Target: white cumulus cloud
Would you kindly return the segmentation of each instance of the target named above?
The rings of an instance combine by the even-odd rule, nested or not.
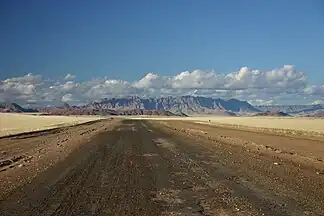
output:
[[[64,79],[67,80],[73,80],[77,77],[76,76],[69,73],[69,74],[66,75]]]
[[[322,100],[316,100],[311,104],[314,105],[324,104],[324,99]]]
[[[75,100],[73,97],[74,96],[70,93],[63,95],[61,99],[62,101],[63,102],[71,102]]]
[[[7,100],[17,102],[24,104],[33,103],[49,105],[65,102],[74,103],[86,103],[95,100],[110,97],[135,96],[150,97],[171,96],[190,95],[210,97],[233,98],[249,101],[254,104],[271,104],[296,101],[296,103],[303,103],[308,100],[307,104],[317,100],[324,100],[324,85],[313,85],[309,83],[307,78],[306,73],[298,71],[293,65],[284,65],[283,67],[265,71],[243,67],[231,73],[227,74],[220,73],[213,71],[198,70],[181,72],[172,76],[165,76],[153,73],[149,73],[137,80],[131,82],[127,81],[106,78],[99,78],[91,80],[86,80],[82,82],[77,82],[74,75],[68,74],[62,79],[54,80],[44,79],[39,75],[27,74],[21,77],[13,77],[0,81],[0,100]]]
[[[156,74],[153,73],[149,73],[139,80],[134,82],[133,85],[134,87],[139,88],[169,88],[169,78],[167,77],[162,77]]]

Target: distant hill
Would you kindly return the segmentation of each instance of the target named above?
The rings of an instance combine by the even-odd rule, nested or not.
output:
[[[287,117],[292,116],[288,114],[283,112],[275,112],[267,111],[265,112],[261,112],[254,115],[255,116],[266,116],[281,117]]]
[[[202,97],[186,96],[180,97],[172,97],[150,98],[131,97],[121,98],[116,98],[104,99],[97,102],[92,102],[85,106],[85,108],[101,109],[124,110],[134,109],[153,110],[164,110],[169,111],[173,113],[178,114],[184,113],[189,115],[192,114],[218,114],[223,113],[227,115],[236,115],[233,113],[244,112],[258,112],[260,111],[247,102],[234,99],[227,100]]]
[[[37,109],[29,108],[24,108],[19,105],[15,103],[3,102],[5,103],[0,103],[0,112],[12,112],[16,113],[27,112],[38,112],[38,110]]]
[[[65,108],[68,106],[63,106],[65,107],[51,107],[42,109],[41,112],[45,115],[115,115],[113,116],[120,115],[148,115],[169,116],[187,116],[184,114],[175,114],[169,111],[161,110],[145,110],[141,109],[115,110],[98,108],[98,109],[86,107],[78,107],[72,106],[74,107]]]
[[[307,114],[315,112],[319,110],[324,110],[324,105],[322,104],[319,104],[315,105],[283,105],[265,106],[256,106],[256,108],[264,112],[268,111],[273,112],[283,112],[291,114],[294,114],[307,115]]]
[[[312,116],[317,117],[324,117],[324,110],[319,110],[321,111],[318,111]]]
[[[60,107],[47,107],[39,110],[44,114],[53,115],[117,115],[119,114],[115,111],[113,110],[107,110],[109,109],[103,110],[96,109],[77,107],[71,107],[67,108],[66,103],[64,106]]]
[[[311,117],[324,118],[324,108],[323,110],[319,110],[312,113],[310,113],[304,116],[309,117]]]
[[[93,102],[83,106],[72,106],[66,103],[62,104],[62,106],[50,107],[40,109],[40,111],[48,114],[65,115],[141,115],[165,115],[169,116],[173,115],[182,116],[197,114],[210,114],[226,116],[234,116],[238,113],[251,113],[260,112],[260,111],[247,102],[234,99],[227,100],[202,97],[187,96],[175,97],[168,96],[170,97],[152,98],[129,97],[119,98],[106,98],[99,101]],[[34,109],[30,110],[21,107],[17,104],[11,103],[13,104],[3,104],[2,109],[7,112],[23,112],[38,111]]]
[[[63,115],[158,115],[173,116],[171,115],[183,116],[201,114],[205,115],[210,114],[222,116],[250,115],[263,116],[290,116],[288,115],[315,117],[321,116],[324,111],[324,105],[285,105],[263,106],[253,106],[247,102],[234,99],[227,100],[204,97],[187,96],[175,97],[167,96],[169,97],[151,98],[130,97],[114,98],[106,98],[99,101],[94,101],[82,106],[69,105],[68,103],[64,103],[60,106],[52,107],[48,107],[40,109],[25,108],[15,103],[0,103],[0,112],[36,112],[40,111],[48,114]]]

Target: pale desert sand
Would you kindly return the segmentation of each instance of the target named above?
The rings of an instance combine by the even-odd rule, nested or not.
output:
[[[100,119],[103,117],[93,116],[37,116],[21,114],[11,113],[0,113],[0,137],[3,136],[17,134],[25,132],[37,131],[46,129],[50,129],[60,127],[74,125],[83,123]]]
[[[259,128],[282,129],[320,133],[324,134],[324,119],[305,118],[267,117],[228,117],[214,116],[187,117],[165,117],[159,116],[155,117],[149,116],[136,116],[120,117],[123,118],[139,119],[162,120],[182,120],[191,121],[199,123],[205,123],[218,125],[239,126]],[[19,114],[4,113],[0,113],[0,136],[10,135],[25,132],[36,131],[53,128],[78,124],[96,120],[105,118],[98,116],[39,116]]]
[[[309,132],[324,133],[324,119],[307,118],[297,117],[229,117],[215,116],[209,115],[211,116],[187,117],[131,117],[134,119],[140,119],[163,120],[180,120],[193,121],[199,123],[205,123],[218,125],[239,126],[260,128],[279,129],[284,129]]]

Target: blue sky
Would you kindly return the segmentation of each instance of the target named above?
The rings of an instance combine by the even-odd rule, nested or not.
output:
[[[319,0],[279,0],[267,1],[247,0],[243,1],[229,0],[223,1],[207,0],[203,1],[193,0],[173,0],[159,1],[151,0],[133,1],[129,0],[109,1],[64,1],[60,0],[56,1],[32,0],[33,1],[4,0],[0,2],[0,27],[1,31],[0,46],[0,80],[16,77],[23,77],[27,74],[41,75],[43,79],[59,79],[69,74],[75,75],[78,82],[85,82],[93,78],[102,77],[130,82],[139,81],[146,73],[153,73],[163,77],[172,77],[184,71],[192,71],[199,69],[206,71],[212,70],[219,74],[228,74],[239,71],[244,66],[262,71],[268,71],[281,68],[285,65],[294,65],[294,71],[304,72],[310,85],[322,85],[324,81],[323,61],[324,57],[324,2]]]

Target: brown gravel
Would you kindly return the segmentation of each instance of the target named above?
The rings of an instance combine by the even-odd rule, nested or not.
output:
[[[35,134],[0,139],[0,169],[4,169],[0,174],[0,215],[198,215],[280,215],[324,215],[324,176],[321,169],[323,165],[320,152],[324,149],[322,140],[310,139],[303,137],[288,137],[252,132],[247,132],[177,121],[167,121],[163,122],[130,120],[111,120]]]

